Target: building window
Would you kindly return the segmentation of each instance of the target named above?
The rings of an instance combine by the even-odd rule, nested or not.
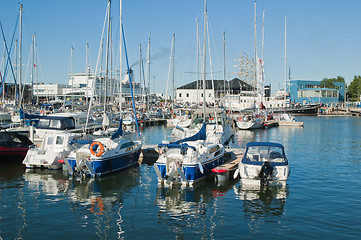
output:
[[[188,98],[189,97],[189,93],[186,93],[186,97]]]
[[[182,96],[182,94],[180,92],[179,95],[180,99]]]
[[[211,97],[211,93],[209,93],[209,97]]]
[[[203,98],[203,93],[201,93],[201,97]]]

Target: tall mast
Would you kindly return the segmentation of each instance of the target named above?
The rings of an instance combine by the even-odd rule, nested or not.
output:
[[[71,103],[72,107],[72,110],[74,110],[74,101],[73,96],[74,96],[73,92],[73,88],[74,84],[73,83],[74,79],[73,76],[74,78],[73,73],[73,56],[74,48],[75,47],[71,46],[71,99],[70,97],[72,104]]]
[[[284,35],[285,39],[285,85],[284,96],[285,106],[286,108],[286,103],[287,87],[287,16],[285,16],[285,37]]]
[[[150,33],[149,31],[148,46],[147,62],[148,66],[148,88],[147,103],[147,112],[149,112],[149,105],[150,101],[149,97],[150,93]]]
[[[141,43],[139,43],[139,72],[140,86],[140,90],[141,102],[143,101],[143,97],[142,84],[142,66],[141,61],[142,61],[141,57],[142,59],[141,50]]]
[[[2,83],[1,81],[2,87],[2,102],[5,103],[5,79],[2,78]],[[3,65],[4,70],[3,73],[4,73],[6,66],[6,43],[4,40],[4,54],[3,59],[4,67]],[[3,104],[3,108],[5,108],[5,104]],[[16,86],[15,89],[16,90]],[[14,92],[16,93],[16,91]]]
[[[175,62],[175,34],[173,34],[172,43],[173,43],[172,46],[173,51],[172,56],[172,69],[173,67],[172,74],[172,85],[173,89],[172,94],[172,98],[173,102],[172,100],[173,104],[175,100],[175,80],[174,76]]]
[[[109,0],[108,3],[108,19],[107,36],[107,40],[106,57],[106,70],[105,81],[105,85],[104,108],[104,114],[106,111],[107,93],[108,83],[109,65],[109,53],[110,35],[110,20],[111,20],[110,16],[111,0]]]
[[[120,50],[119,57],[119,102],[120,120],[122,117],[122,106],[121,102],[122,94],[122,0],[120,0],[120,15],[119,19],[120,25],[120,35],[119,52]]]
[[[35,56],[34,58],[35,48],[35,32],[32,36],[32,58],[31,75],[31,102],[33,102],[34,90],[34,66],[35,62],[34,60]]]
[[[224,57],[223,55],[224,59],[223,57],[224,69],[223,70],[224,76],[223,76],[224,78],[224,87],[223,96],[225,96],[226,90],[226,47],[225,32],[223,32],[223,49]]]
[[[21,108],[22,104],[22,69],[22,18],[23,6],[24,5],[20,4],[20,20],[19,37],[19,68],[18,72],[19,82],[19,91],[20,101],[19,105]]]
[[[257,88],[256,90],[258,84],[257,77],[257,28],[256,19],[257,21],[256,12],[256,0],[254,3],[254,36],[254,71],[254,78],[255,82],[254,89],[254,105],[256,105],[255,96],[255,92],[256,94]]]
[[[198,84],[200,79],[199,74],[200,70],[199,72],[199,61],[200,49],[199,42],[200,44],[199,37],[199,20],[197,17],[196,21],[197,25],[197,61],[196,78],[196,90],[197,98],[196,96],[197,102],[197,106],[199,103],[199,84]]]
[[[88,105],[88,99],[89,95],[88,97],[89,80],[89,76],[88,63],[89,65],[88,61],[88,57],[89,45],[87,41],[86,46],[86,70],[85,68],[86,72],[85,71],[86,75],[86,105]]]
[[[35,70],[34,72],[36,79],[37,93],[36,100],[36,104],[40,103],[39,102],[39,85],[38,80],[37,63],[37,49],[36,40],[36,36],[34,33],[34,50],[35,48],[34,57],[34,65],[33,65]]]
[[[203,116],[204,114],[203,119],[205,123],[206,121],[206,50],[207,28],[207,9],[206,0],[204,2],[204,34],[203,53],[203,59],[204,63],[203,70]]]

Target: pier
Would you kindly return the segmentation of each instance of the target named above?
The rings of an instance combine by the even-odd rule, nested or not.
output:
[[[144,127],[160,125],[167,125],[167,119],[159,119],[155,118],[153,119],[143,120],[139,120],[138,122],[139,126]]]

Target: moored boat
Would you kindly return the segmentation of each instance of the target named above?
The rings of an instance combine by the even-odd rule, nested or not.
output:
[[[173,184],[180,183],[184,185],[192,185],[195,183],[204,179],[212,173],[212,169],[223,163],[224,149],[222,144],[206,141],[206,125],[204,122],[203,126],[199,132],[193,136],[170,144],[159,144],[160,155],[154,166],[158,179],[158,183],[164,183]]]
[[[248,142],[247,145],[244,156],[239,163],[238,169],[235,171],[234,177],[240,176],[242,184],[247,184],[260,186],[269,185],[276,185],[285,186],[289,176],[290,172],[288,161],[285,154],[283,145],[278,143],[266,142]]]
[[[3,160],[14,160],[14,157],[18,158],[22,160],[26,155],[29,149],[29,147],[33,145],[33,142],[29,140],[26,136],[13,132],[8,132],[4,130],[0,130],[0,155]]]
[[[242,130],[247,130],[258,129],[263,128],[264,121],[262,117],[254,114],[246,114],[240,117],[239,118],[236,123],[237,127]]]
[[[30,148],[25,157],[22,163],[28,168],[46,168],[52,170],[56,170],[62,168],[62,164],[65,158],[67,157],[71,150],[75,149],[76,147],[73,143],[76,139],[81,137],[80,134],[70,133],[63,131],[58,131],[54,132],[49,132],[45,134],[41,146],[38,147],[34,146]]]

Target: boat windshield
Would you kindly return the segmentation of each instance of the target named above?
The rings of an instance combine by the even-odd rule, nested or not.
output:
[[[45,119],[40,119],[38,123],[37,128],[46,129],[57,129],[61,130],[68,129],[73,129],[75,128],[74,119],[72,118],[53,119],[48,119],[44,118]]]
[[[285,157],[283,149],[281,147],[273,146],[251,146],[247,148],[246,159],[249,161],[259,161],[266,162],[264,161],[273,162],[286,162]]]

